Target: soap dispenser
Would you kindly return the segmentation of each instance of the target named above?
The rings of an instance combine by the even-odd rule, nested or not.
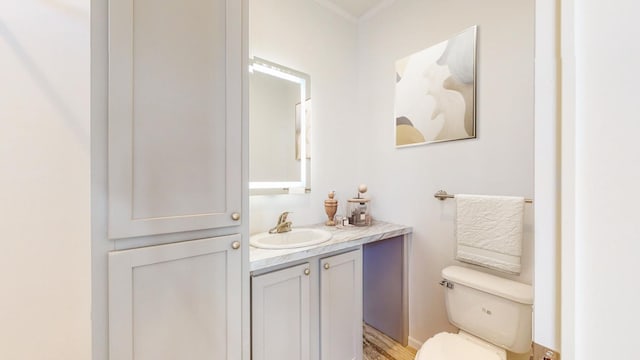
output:
[[[349,220],[349,224],[357,226],[367,226],[371,225],[372,220],[369,213],[369,209],[370,199],[364,198],[362,195],[368,191],[366,184],[361,184],[358,188],[358,192],[357,197],[353,198],[347,200],[347,216]]]

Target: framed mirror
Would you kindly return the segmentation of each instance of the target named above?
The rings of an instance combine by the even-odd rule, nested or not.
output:
[[[303,193],[310,191],[310,175],[311,157],[310,151],[311,117],[310,75],[260,58],[254,57],[250,63],[250,99],[249,103],[250,133],[249,187],[252,194]]]

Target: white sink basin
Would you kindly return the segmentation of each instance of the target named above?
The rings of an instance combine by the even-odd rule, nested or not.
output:
[[[271,234],[266,232],[253,235],[250,238],[250,245],[258,248],[271,249],[283,249],[303,247],[319,244],[327,241],[331,239],[332,235],[330,232],[321,229],[301,228],[295,228],[288,232]]]

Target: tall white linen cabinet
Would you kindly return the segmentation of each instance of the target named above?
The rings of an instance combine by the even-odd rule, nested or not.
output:
[[[113,245],[108,255],[108,347],[110,360],[248,359],[248,242],[247,195],[246,32],[247,0],[109,0],[108,21],[108,239]]]

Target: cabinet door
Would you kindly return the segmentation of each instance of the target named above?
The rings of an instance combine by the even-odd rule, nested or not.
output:
[[[165,0],[159,5],[156,0],[109,0],[109,238],[121,238],[231,226],[240,224],[232,214],[241,212],[241,154],[242,24],[242,1],[228,0]]]
[[[310,356],[310,276],[309,263],[252,277],[252,360],[308,360]]]
[[[206,239],[113,252],[109,253],[109,338],[110,360],[164,360],[187,359],[192,360],[241,359],[241,251],[236,249],[240,243],[240,234],[216,238]]]
[[[363,314],[365,322],[406,347],[408,341],[408,318],[406,310],[407,304],[407,296],[406,287],[407,282],[405,254],[406,248],[404,235],[363,245],[363,295],[367,300],[364,304]]]
[[[325,360],[343,360],[362,359],[362,265],[361,250],[351,252],[320,259],[320,359]]]

